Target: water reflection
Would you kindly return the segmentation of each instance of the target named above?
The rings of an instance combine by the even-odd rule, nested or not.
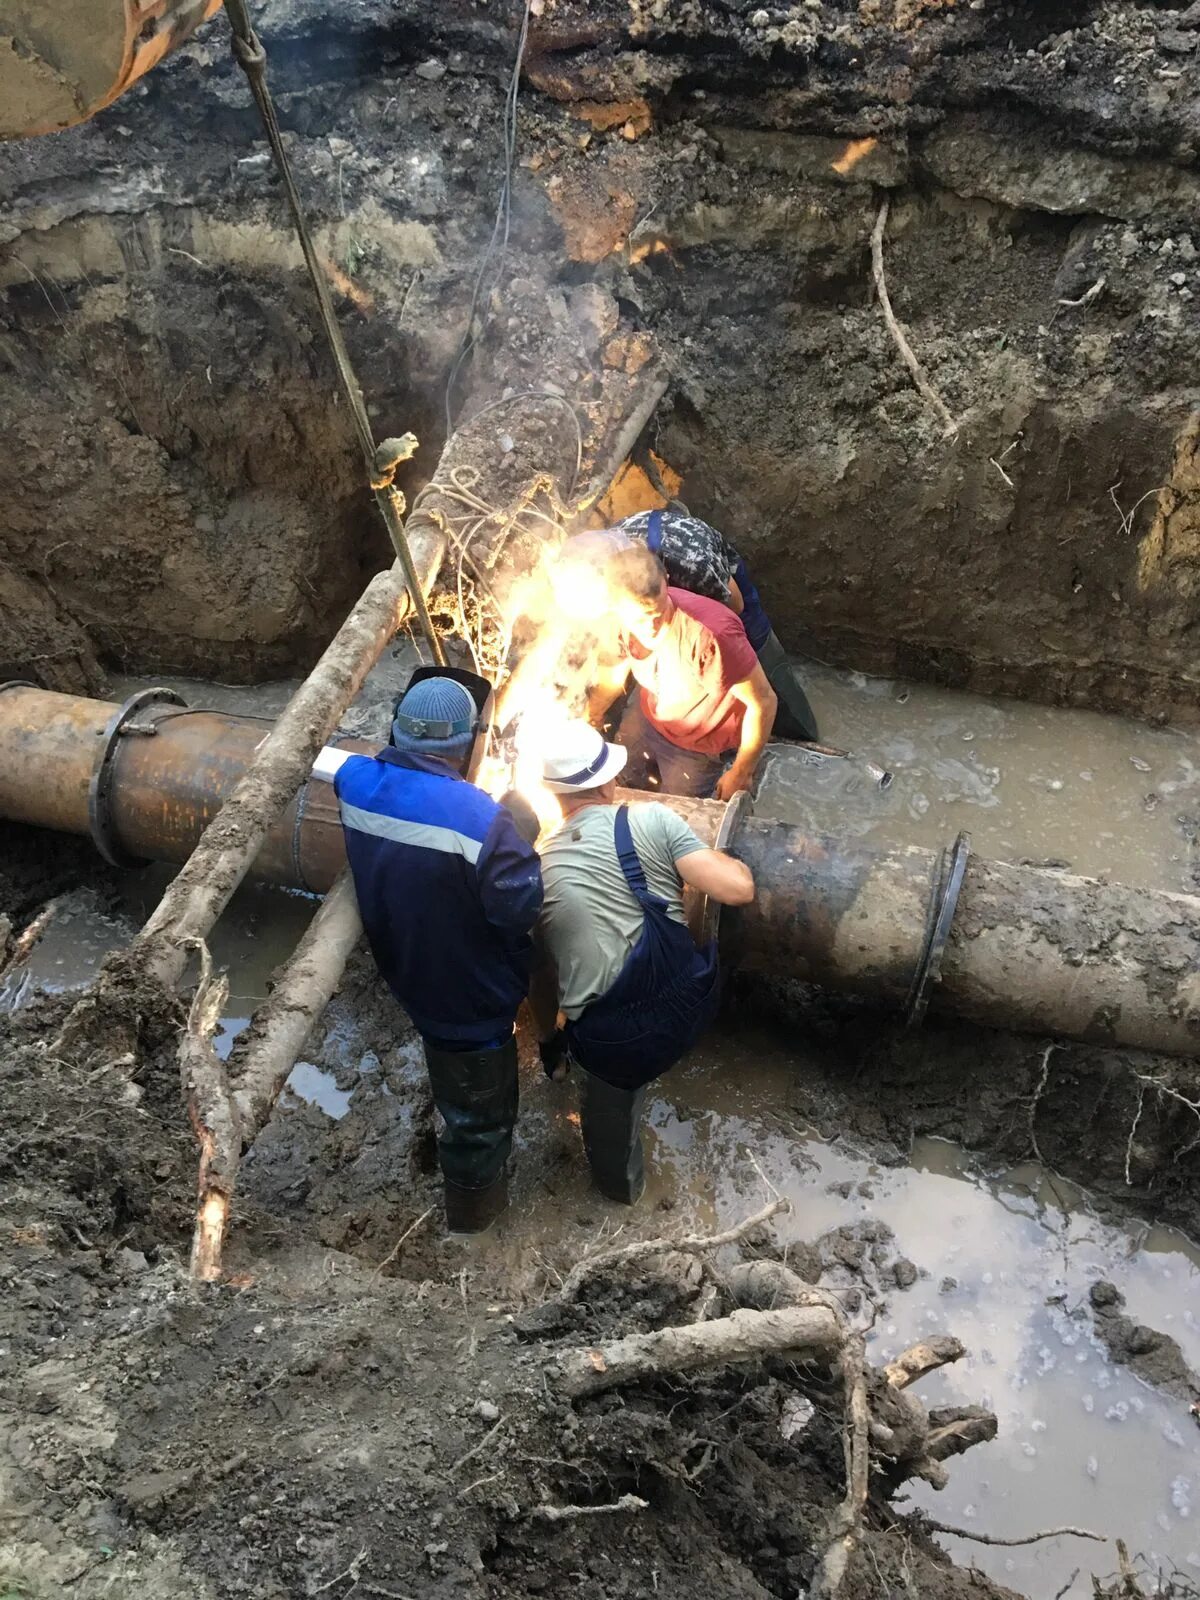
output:
[[[1097,713],[974,696],[920,684],[904,684],[811,665],[804,674],[824,738],[880,764],[895,774],[891,788],[881,792],[860,762],[800,763],[785,745],[771,747],[755,809],[841,837],[891,844],[944,845],[962,828],[972,833],[977,851],[1000,860],[1052,862],[1088,876],[1106,876],[1143,886],[1197,892],[1200,870],[1200,737]]]

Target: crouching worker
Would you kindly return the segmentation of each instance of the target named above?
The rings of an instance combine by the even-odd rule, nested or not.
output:
[[[433,1097],[445,1125],[439,1144],[448,1228],[456,1232],[477,1232],[487,1228],[508,1202],[506,1168],[519,1101],[514,1020],[528,989],[533,931],[543,901],[535,816],[522,802],[498,803],[470,782],[482,744],[490,686],[470,672],[421,668],[395,709],[391,746],[372,757],[352,756],[336,771],[335,784],[349,860],[365,931],[380,972],[422,1036]]]
[[[725,906],[747,904],[755,895],[750,869],[727,854],[705,847],[678,815],[662,804],[615,805],[616,782],[628,755],[582,721],[567,724],[555,751],[544,760],[543,779],[559,799],[564,821],[542,848],[545,903],[539,931],[545,954],[556,972],[559,1009],[566,1019],[564,1032],[543,1044],[543,1062],[550,1071],[564,1046],[581,1071],[581,1128],[585,1150],[597,1188],[610,1199],[632,1205],[645,1187],[640,1122],[647,1084],[678,1062],[714,1017],[720,997],[716,943],[697,949],[683,917],[683,887],[689,884]],[[539,1018],[543,1038],[550,1033],[549,1018]]]

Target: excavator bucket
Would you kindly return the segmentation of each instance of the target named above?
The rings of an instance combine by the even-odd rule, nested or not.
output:
[[[56,131],[82,122],[114,100],[217,10],[222,0],[6,0],[0,8],[0,140]]]

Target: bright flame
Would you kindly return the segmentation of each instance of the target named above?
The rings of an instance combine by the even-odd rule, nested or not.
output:
[[[498,693],[491,746],[476,775],[475,783],[497,797],[515,788],[533,807],[544,834],[558,826],[562,815],[557,798],[542,780],[543,760],[559,743],[560,731],[568,720],[588,717],[588,690],[605,676],[605,666],[616,658],[616,598],[605,573],[612,545],[599,539],[590,543],[585,533],[566,550],[543,544],[537,567],[511,581],[504,593],[505,626],[509,635],[517,637],[519,658]],[[622,503],[619,514],[623,516],[664,504],[644,474],[639,474],[646,491],[640,504]],[[665,485],[673,492],[678,486],[678,476],[655,458]]]

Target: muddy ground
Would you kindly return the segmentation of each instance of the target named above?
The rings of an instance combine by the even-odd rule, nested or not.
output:
[[[515,388],[553,382],[585,409],[660,347],[673,373],[653,442],[684,474],[684,496],[746,547],[787,641],[829,659],[957,684],[1194,720],[1197,558],[1197,20],[1190,12],[1119,3],[944,6],[932,0],[757,6],[734,0],[545,2],[530,28],[505,265],[483,284],[489,373]],[[81,1066],[48,1050],[60,1016],[53,1003],[5,1023],[0,1041],[0,1408],[0,1596],[299,1596],[793,1596],[807,1588],[842,1482],[839,1395],[828,1373],[769,1363],[744,1378],[652,1385],[572,1406],[548,1382],[556,1349],[687,1317],[695,1298],[670,1278],[600,1280],[581,1311],[554,1314],[556,1277],[596,1242],[605,1217],[555,1177],[581,1158],[567,1136],[518,1168],[517,1182],[563,1209],[561,1261],[442,1244],[433,1214],[379,1271],[401,1235],[436,1202],[431,1111],[410,1032],[359,962],[309,1055],[345,1074],[347,1018],[390,1089],[332,1125],[300,1102],[283,1108],[247,1164],[227,1287],[198,1293],[183,1279],[195,1162],[167,1055]],[[0,406],[11,423],[0,467],[0,675],[95,692],[113,669],[188,670],[250,681],[310,663],[386,553],[319,340],[265,148],[217,25],[87,128],[0,152]],[[514,48],[514,5],[269,2],[258,10],[289,142],[379,432],[420,434],[410,491],[428,475],[446,429],[447,386],[500,187],[502,105]],[[723,1027],[783,1029],[797,1064],[787,1117],[901,1160],[915,1132],[943,1133],[996,1161],[1038,1156],[1112,1205],[1200,1230],[1196,1093],[1171,1064],[936,1023],[913,1035],[864,1007],[749,983],[735,986]],[[847,1596],[995,1594],[876,1495]],[[18,929],[61,887],[107,884],[81,846],[5,831],[0,907]],[[910,384],[870,294],[869,231],[886,198],[885,266],[896,310],[960,429],[950,440]],[[629,1493],[647,1508],[553,1524],[536,1507],[610,1504]],[[494,392],[468,362],[450,417]],[[874,1294],[890,1262],[883,1230],[861,1251]],[[813,1402],[813,1421],[791,1442],[779,1426],[796,1395]],[[671,1231],[670,1215],[638,1215],[637,1231]]]
[[[736,0],[545,2],[530,20],[505,263],[482,283],[493,338],[510,343],[513,387],[548,376],[527,348],[530,321],[579,326],[577,361],[556,379],[582,403],[628,348],[602,344],[578,290],[600,291],[665,348],[674,375],[657,442],[685,475],[684,496],[746,546],[786,641],[829,659],[968,686],[1195,718],[1197,251],[1198,26],[1192,12],[1112,0],[1016,5],[833,0],[758,7]],[[93,686],[112,665],[254,678],[309,662],[386,548],[364,494],[262,140],[218,22],[90,126],[0,150],[0,402],[13,422],[0,478],[0,668],[59,687]],[[430,472],[445,425],[446,387],[502,182],[502,113],[520,9],[510,0],[431,7],[363,0],[332,13],[305,0],[272,0],[258,11],[286,133],[378,425],[423,439],[411,482]],[[951,440],[912,386],[872,300],[869,234],[882,201],[891,206],[884,261],[895,309],[961,431]]]
[[[828,1370],[768,1362],[746,1374],[646,1384],[573,1405],[553,1387],[555,1353],[608,1335],[684,1322],[696,1313],[699,1285],[674,1271],[602,1274],[575,1308],[555,1302],[562,1275],[624,1219],[581,1189],[579,1137],[569,1121],[527,1131],[516,1157],[516,1203],[552,1210],[545,1238],[518,1227],[471,1247],[444,1240],[439,1224],[433,1116],[415,1036],[362,955],[304,1054],[351,1095],[341,1121],[287,1095],[245,1164],[228,1262],[229,1285],[196,1290],[184,1278],[195,1164],[170,1051],[83,1068],[47,1050],[66,1003],[50,1000],[5,1020],[0,1046],[2,1263],[0,1397],[10,1447],[0,1463],[5,1508],[0,1574],[13,1595],[302,1596],[580,1593],[601,1597],[693,1594],[700,1583],[717,1597],[795,1596],[811,1583],[822,1531],[842,1492],[841,1391]],[[1189,1130],[1155,1104],[1143,1108],[1129,1189],[1118,1174],[1131,1105],[1113,1059],[1063,1049],[1034,1106],[1043,1048],[1035,1041],[934,1026],[918,1038],[871,1013],[745,982],[736,985],[721,1027],[790,1050],[795,1086],[779,1117],[900,1161],[918,1130],[960,1138],[990,1160],[1023,1159],[1034,1149],[1108,1202],[1195,1225],[1195,1156],[1179,1155]],[[880,1488],[846,1596],[1002,1594],[987,1579],[947,1566],[919,1521],[888,1505]],[[789,1264],[813,1281],[858,1289],[882,1311],[905,1275],[884,1217],[789,1250]],[[1187,1376],[1158,1370],[1170,1354],[1100,1292],[1096,1317],[1109,1316],[1115,1353],[1155,1384]],[[549,1525],[535,1507],[610,1504],[630,1493],[648,1502],[644,1511]],[[669,1209],[633,1215],[626,1238],[678,1232]],[[781,1434],[799,1398],[816,1408],[798,1440]],[[766,1230],[742,1249],[772,1255]],[[1096,1092],[1098,1071],[1111,1083],[1110,1104]],[[1095,1107],[1082,1144],[1083,1103]]]
[[[555,1302],[562,1273],[598,1239],[595,1206],[566,1223],[567,1251],[555,1262],[528,1251],[515,1268],[502,1248],[453,1246],[421,1214],[437,1201],[429,1150],[430,1117],[410,1037],[362,965],[327,1020],[344,1073],[346,1016],[387,1023],[377,1062],[400,1108],[370,1128],[352,1111],[332,1134],[309,1107],[284,1108],[248,1166],[228,1287],[195,1289],[182,1274],[195,1157],[178,1113],[173,1075],[117,1063],[83,1074],[33,1042],[54,1018],[30,1013],[6,1030],[0,1068],[6,1116],[0,1151],[4,1225],[0,1406],[6,1412],[0,1576],[12,1596],[135,1594],[140,1597],[534,1595],[573,1591],[599,1597],[694,1594],[698,1583],[720,1597],[792,1596],[810,1583],[824,1529],[842,1491],[841,1389],[828,1369],[769,1361],[745,1374],[652,1382],[572,1405],[554,1389],[557,1350],[693,1318],[700,1277],[649,1268],[600,1274],[575,1306]],[[899,1518],[880,1497],[843,1594],[1002,1595],[983,1579],[950,1568],[916,1520]],[[886,1227],[872,1226],[855,1254],[866,1294],[896,1281]],[[830,1269],[844,1282],[848,1241],[838,1236],[791,1260],[814,1279]],[[544,1521],[538,1507],[610,1505],[634,1494],[645,1506],[562,1523]],[[638,1232],[670,1231],[669,1216],[639,1217]],[[798,1437],[784,1437],[783,1422],[806,1417]],[[743,1249],[772,1253],[766,1232]],[[414,1222],[412,1244],[387,1257]],[[517,1181],[539,1181],[529,1161]]]

